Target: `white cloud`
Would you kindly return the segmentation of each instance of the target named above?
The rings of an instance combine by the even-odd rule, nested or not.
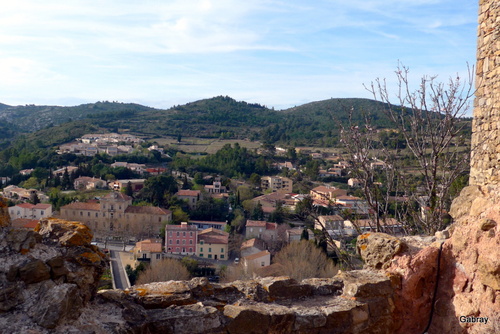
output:
[[[10,82],[1,84],[0,103],[10,96],[31,103],[52,98],[59,101],[106,100],[168,101],[178,104],[185,98],[235,94],[235,98],[271,105],[296,104],[300,101],[341,96],[359,96],[364,93],[361,84],[378,76],[391,75],[398,58],[412,66],[425,67],[433,74],[444,72],[474,57],[476,8],[466,0],[319,0],[314,2],[302,0],[171,0],[167,1],[143,0],[69,0],[64,2],[52,0],[16,0],[3,3],[0,13],[0,76]],[[465,39],[471,29],[470,41]]]

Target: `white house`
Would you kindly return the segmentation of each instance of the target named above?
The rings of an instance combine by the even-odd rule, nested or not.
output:
[[[34,219],[38,220],[52,216],[52,205],[48,204],[42,204],[40,203],[35,205],[28,203],[22,203],[8,208],[9,213],[12,220],[20,218],[30,219]]]

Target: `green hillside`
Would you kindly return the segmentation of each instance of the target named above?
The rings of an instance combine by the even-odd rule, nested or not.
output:
[[[72,140],[88,132],[127,132],[149,139],[165,137],[175,137],[179,135],[183,137],[248,139],[283,145],[334,146],[338,144],[338,135],[341,124],[347,124],[350,116],[352,121],[361,125],[367,117],[375,128],[391,128],[392,124],[383,111],[385,104],[373,100],[352,98],[344,99],[332,99],[308,103],[300,106],[278,111],[269,109],[261,105],[237,101],[225,95],[181,105],[165,110],[151,108],[136,104],[128,104],[113,102],[100,102],[71,107],[36,106],[8,107],[0,110],[0,117],[2,121],[0,143],[10,140],[21,133],[32,133],[24,139],[38,141],[40,145],[47,146],[57,145]]]

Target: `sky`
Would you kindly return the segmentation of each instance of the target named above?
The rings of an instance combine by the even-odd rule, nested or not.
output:
[[[133,102],[156,108],[164,108],[225,94],[237,100],[282,109],[314,101],[347,97],[372,98],[364,86],[378,78],[386,79],[390,91],[397,91],[395,71],[399,63],[410,68],[410,79],[417,84],[423,75],[436,75],[443,83],[453,76],[467,77],[467,67],[475,64],[478,2],[469,0],[150,0],[14,0],[0,0],[0,103],[15,105],[33,104],[70,106],[99,101]]]

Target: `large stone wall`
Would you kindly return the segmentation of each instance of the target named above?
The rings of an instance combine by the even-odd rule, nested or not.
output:
[[[477,51],[476,78],[476,96],[474,110],[471,165],[470,180],[470,185],[500,184],[500,178],[500,3],[496,0],[480,0]]]

